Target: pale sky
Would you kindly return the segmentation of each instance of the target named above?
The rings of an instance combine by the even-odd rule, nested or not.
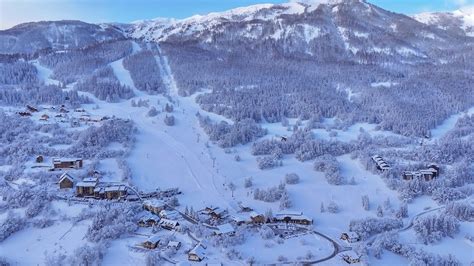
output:
[[[232,8],[261,3],[283,3],[289,0],[0,0],[0,29],[5,29],[24,22],[47,20],[60,20],[67,19],[80,20],[93,23],[104,22],[129,22],[144,19],[150,19],[158,17],[167,17],[182,18],[194,15],[227,10]],[[411,14],[428,11],[451,11],[467,5],[474,5],[474,0],[370,0],[368,1],[388,10],[401,13]]]

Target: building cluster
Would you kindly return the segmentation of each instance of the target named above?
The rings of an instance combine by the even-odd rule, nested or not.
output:
[[[60,177],[58,183],[60,189],[71,189],[75,188],[75,194],[77,197],[81,197],[112,200],[115,199],[128,199],[128,189],[126,184],[103,182],[99,182],[99,177],[87,177],[79,181],[69,173],[65,171]]]
[[[440,169],[438,165],[434,164],[429,164],[426,169],[422,169],[415,171],[404,171],[402,174],[402,178],[405,180],[411,180],[418,179],[427,181],[431,181],[439,175],[439,171]]]

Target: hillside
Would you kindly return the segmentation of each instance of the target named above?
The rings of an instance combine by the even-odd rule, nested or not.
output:
[[[144,20],[128,24],[108,23],[96,25],[79,21],[50,21],[22,24],[0,32],[0,265],[171,265],[184,263],[234,265],[305,264],[341,265],[350,262],[374,265],[468,265],[473,262],[474,224],[474,43],[467,13],[453,12],[408,16],[388,11],[362,0],[310,0],[276,4],[262,4],[186,18]]]

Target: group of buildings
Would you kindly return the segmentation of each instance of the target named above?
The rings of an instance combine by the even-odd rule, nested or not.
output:
[[[406,181],[417,179],[426,181],[430,181],[439,176],[439,173],[440,169],[438,165],[434,164],[430,164],[424,169],[423,169],[412,171],[403,171],[401,176],[403,180],[408,180]],[[391,167],[387,162],[385,159],[378,155],[371,156],[373,161],[378,170],[383,171],[387,171],[391,169]]]

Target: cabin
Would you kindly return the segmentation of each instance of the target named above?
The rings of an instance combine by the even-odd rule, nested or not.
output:
[[[155,199],[150,199],[152,200],[148,200],[143,203],[143,207],[144,209],[149,211],[154,214],[159,215],[160,212],[165,209],[166,204],[161,200]]]
[[[42,155],[38,155],[40,156],[37,156],[35,160],[37,164],[38,163],[42,163],[44,161],[44,157]]]
[[[219,226],[218,224],[217,229],[215,232],[216,235],[229,236],[233,236],[235,235],[235,231],[232,225],[228,223],[220,225]]]
[[[145,215],[140,218],[138,222],[138,226],[143,227],[152,227],[158,225],[160,218],[154,215],[148,214],[150,215]]]
[[[205,257],[205,250],[199,243],[198,245],[194,247],[190,252],[189,250],[188,256],[188,260],[191,261],[195,261],[199,262],[203,260]]]
[[[347,233],[342,233],[340,239],[348,242],[349,243],[353,243],[357,242],[361,240],[360,236],[356,233],[354,232],[349,232]]]
[[[148,249],[155,249],[157,248],[160,241],[160,237],[156,235],[149,237],[147,240],[142,243],[142,246]]]
[[[347,264],[351,264],[360,263],[361,260],[360,259],[361,256],[359,256],[354,252],[345,252],[345,253],[341,255],[342,260],[344,260]]]
[[[83,160],[81,159],[59,159],[55,158],[54,160],[53,158],[53,170],[60,169],[78,169],[83,167]]]
[[[73,188],[75,180],[71,175],[66,172],[60,176],[58,183],[60,189],[66,189]]]
[[[232,217],[232,221],[237,225],[239,226],[244,224],[249,223],[251,222],[249,217],[248,216],[240,215],[233,215]]]
[[[112,185],[114,186],[109,186],[104,188],[105,196],[106,199],[110,200],[115,199],[119,199],[124,198],[127,194],[127,189],[125,185]]]
[[[227,213],[227,211],[218,207],[214,207],[210,206],[212,207],[206,207],[202,212],[207,215],[216,220],[222,219]]]
[[[179,229],[179,225],[180,225],[178,221],[163,218],[159,221],[159,225],[163,228],[169,230],[175,230]]]
[[[262,214],[257,213],[255,212],[251,212],[250,215],[250,219],[252,223],[257,224],[261,224],[265,223],[265,219],[266,220],[264,215]]]
[[[286,214],[276,214],[273,219],[274,222],[280,222],[296,224],[305,225],[309,225],[313,223],[313,220],[309,218],[301,213],[290,213]]]
[[[378,155],[374,155],[373,157],[372,155],[372,159],[375,163],[378,170],[383,171],[387,171],[391,169],[391,167],[382,157]]]
[[[38,112],[38,109],[30,105],[27,105],[26,107],[28,110],[29,111],[33,113],[34,112]]]
[[[69,112],[65,107],[61,107],[59,110],[60,113],[69,113]]]
[[[76,184],[76,196],[81,197],[95,197],[95,189],[98,184],[98,179],[96,178],[84,178],[83,181]]]
[[[167,246],[168,249],[173,249],[178,250],[181,246],[181,242],[179,241],[169,241],[168,245]]]

